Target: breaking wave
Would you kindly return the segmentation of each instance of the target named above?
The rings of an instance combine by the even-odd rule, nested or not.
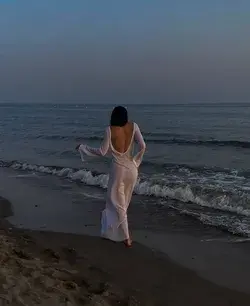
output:
[[[171,182],[167,179],[162,180],[161,178],[148,177],[142,174],[141,178],[139,178],[135,188],[135,193],[139,195],[156,197],[161,198],[177,200],[183,203],[186,203],[187,208],[189,204],[195,204],[201,207],[206,207],[221,211],[223,211],[245,216],[250,216],[250,195],[247,189],[242,188],[240,192],[233,194],[232,193],[230,185],[228,191],[217,186],[211,187],[211,181],[208,188],[203,187],[205,186],[195,187],[188,181],[180,183],[180,180]],[[1,161],[1,167],[9,167],[16,170],[29,171],[54,175],[60,177],[64,177],[73,181],[79,181],[87,185],[98,186],[105,189],[107,188],[108,180],[108,174],[100,173],[84,169],[65,168],[61,167],[39,165],[17,162],[5,162]],[[206,184],[203,177],[201,182],[198,177],[197,184]],[[214,178],[218,178],[217,173]],[[193,177],[190,181],[194,181]]]

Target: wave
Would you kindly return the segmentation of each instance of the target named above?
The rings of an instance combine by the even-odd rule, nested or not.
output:
[[[191,165],[183,163],[182,164],[170,163],[160,163],[156,161],[152,161],[154,162],[147,160],[143,161],[143,166],[153,167],[158,170],[158,168],[162,171],[164,171],[171,174],[175,174],[178,173],[178,175],[199,175],[203,176],[205,175],[206,177],[212,175],[213,177],[217,176],[217,178],[220,176],[225,176],[228,178],[226,179],[231,178],[237,180],[247,179],[250,178],[250,169],[240,169],[224,168],[216,166],[210,166],[210,167],[203,165]]]
[[[250,237],[250,194],[244,190],[240,192],[233,190],[228,192],[223,188],[218,192],[215,185],[213,190],[204,188],[202,181],[198,183],[200,187],[196,189],[189,180],[184,179],[185,184],[181,183],[179,179],[173,183],[167,178],[163,180],[150,177],[146,175],[142,174],[137,183],[134,191],[137,195],[154,197],[159,198],[161,204],[177,211],[181,214],[187,215],[198,220],[202,223],[207,225],[216,227],[229,232],[235,235]],[[107,174],[102,173],[85,169],[70,168],[55,166],[49,166],[24,163],[17,161],[5,162],[7,161],[0,161],[0,166],[14,169],[20,171],[25,171],[33,173],[41,173],[58,176],[69,180],[73,182],[79,182],[87,185],[98,186],[105,189],[107,188],[109,178]],[[231,177],[230,175],[224,173],[224,177]],[[236,180],[239,177],[235,176]]]
[[[207,213],[199,213],[190,211],[183,209],[185,210],[178,211],[182,214],[193,218],[197,220],[206,225],[211,226],[218,228],[219,228],[224,231],[232,233],[234,235],[242,236],[246,237],[250,237],[250,224],[247,222],[233,218],[231,218],[227,215],[218,215],[220,216],[205,214]],[[172,207],[170,207],[174,209],[176,208]]]
[[[250,200],[248,192],[243,191],[235,197],[231,194],[224,191],[220,192],[215,192],[215,189],[208,189],[205,193],[203,185],[201,188],[194,188],[188,183],[181,185],[175,182],[171,184],[166,180],[162,181],[153,179],[143,175],[138,180],[134,190],[135,194],[145,196],[151,196],[159,198],[176,200],[183,203],[187,208],[189,204],[194,204],[201,208],[206,207],[210,209],[232,213],[243,216],[250,216]],[[24,163],[16,161],[12,162],[7,162],[1,161],[0,166],[5,167],[9,167],[16,170],[30,171],[58,176],[59,177],[64,177],[73,181],[77,181],[89,185],[98,186],[105,189],[107,188],[108,180],[109,179],[108,174],[100,173],[84,169],[79,169],[50,166],[39,165]]]
[[[207,139],[196,139],[181,137],[182,136],[177,134],[157,133],[152,134],[150,133],[144,133],[145,140],[147,143],[158,144],[164,144],[169,145],[173,144],[185,146],[194,146],[217,147],[232,147],[250,149],[250,142],[246,141],[236,140],[229,140]],[[34,139],[40,139],[57,141],[98,141],[102,141],[103,138],[100,132],[100,135],[85,136],[77,135],[31,135],[27,137]]]

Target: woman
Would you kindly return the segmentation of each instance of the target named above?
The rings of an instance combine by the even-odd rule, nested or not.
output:
[[[129,121],[127,111],[124,107],[120,106],[114,108],[111,115],[110,126],[106,128],[104,138],[100,148],[93,148],[83,144],[79,145],[76,148],[80,153],[83,160],[83,154],[91,156],[106,156],[109,152],[112,156],[112,163],[109,175],[109,179],[107,191],[106,207],[102,213],[101,228],[101,233],[102,237],[115,241],[123,241],[127,247],[131,247],[132,241],[129,234],[127,216],[127,211],[138,176],[138,168],[141,163],[145,150],[146,146],[139,128],[137,124]],[[139,148],[138,153],[133,155],[134,141],[138,142]]]

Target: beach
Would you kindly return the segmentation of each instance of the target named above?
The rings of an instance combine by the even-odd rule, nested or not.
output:
[[[216,305],[221,306],[232,305],[241,306],[250,304],[250,295],[221,287],[213,284],[201,278],[195,273],[188,269],[176,264],[166,256],[135,243],[132,249],[126,249],[121,245],[88,236],[36,231],[10,229],[10,225],[1,220],[1,300],[7,302],[11,305],[170,305],[175,306],[180,305]]]
[[[1,253],[0,257],[1,263],[0,273],[1,291],[0,299],[3,305],[118,305],[161,305],[180,306],[185,305],[196,306],[222,306],[232,305],[239,306],[250,305],[250,292],[242,292],[217,285],[201,277],[194,271],[178,264],[165,253],[160,252],[153,248],[147,247],[135,242],[131,249],[127,249],[124,245],[104,240],[98,237],[37,230],[15,228],[6,220],[1,217],[1,230],[0,235]],[[0,205],[8,208],[11,203],[2,198]]]
[[[250,306],[250,90],[249,31],[250,1],[44,1],[0,1],[0,198],[0,306],[117,306]]]
[[[198,121],[191,125],[193,119],[179,106],[154,108],[150,106],[139,108],[133,105],[133,114],[140,120],[148,146],[128,212],[129,225],[134,243],[132,249],[126,249],[123,244],[116,244],[100,239],[100,217],[105,204],[105,198],[108,179],[109,159],[87,159],[82,162],[74,149],[77,142],[86,142],[94,146],[99,146],[105,123],[103,112],[109,112],[109,106],[58,106],[40,105],[34,106],[2,105],[2,139],[0,167],[0,197],[2,276],[2,300],[11,305],[61,305],[139,305],[219,305],[250,305],[250,291],[249,196],[248,145],[229,140],[237,136],[227,134],[225,121],[222,128],[213,122],[209,114],[210,108],[205,106],[199,111],[210,127],[207,131],[201,130]],[[182,116],[181,126],[173,126],[165,120],[167,111],[171,112],[171,118]],[[231,107],[227,109],[231,115],[242,116],[242,107]],[[147,130],[147,121],[153,112],[155,119],[152,124],[153,132]],[[236,126],[237,134],[245,136],[245,130]],[[209,141],[212,134],[223,142]],[[223,109],[217,108],[222,112],[218,117],[218,124],[223,116]],[[188,126],[191,138],[185,134]],[[235,156],[234,160],[225,158],[229,156]],[[96,116],[100,119],[95,126]]]

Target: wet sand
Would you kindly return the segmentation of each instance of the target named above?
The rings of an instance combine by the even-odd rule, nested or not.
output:
[[[6,221],[2,219],[0,237],[1,251],[0,258],[1,262],[0,275],[1,288],[0,301],[9,301],[9,305],[129,305],[159,305],[180,306],[184,305],[197,306],[226,306],[233,305],[237,306],[250,305],[250,295],[221,287],[201,278],[194,272],[175,263],[163,254],[152,250],[135,242],[132,249],[126,249],[123,244],[117,244],[95,237],[79,235],[15,229]]]
[[[204,232],[204,228],[183,224],[185,219],[163,214],[159,211],[164,226],[163,237],[159,231],[152,233],[153,227],[145,231],[144,225],[156,221],[158,226],[159,220],[149,211],[145,212],[138,202],[132,206],[131,222],[139,228],[132,227],[134,239],[146,246],[135,242],[132,249],[127,249],[121,244],[117,244],[102,240],[98,237],[92,237],[99,234],[99,213],[103,206],[103,199],[94,199],[81,194],[82,189],[62,181],[63,187],[53,177],[49,185],[45,184],[42,177],[18,177],[11,171],[0,171],[0,194],[9,199],[11,203],[3,198],[0,202],[0,217],[6,217],[12,214],[11,202],[13,205],[14,215],[9,219],[20,227],[33,228],[33,230],[16,229],[4,219],[0,219],[1,230],[0,235],[1,250],[0,257],[0,297],[3,305],[25,305],[146,305],[199,306],[250,305],[250,286],[248,280],[249,263],[248,256],[249,252],[248,243],[202,242],[201,239],[224,239],[228,237],[210,228]],[[62,233],[69,230],[76,232],[73,234]],[[145,205],[145,209],[150,209],[151,205]],[[150,222],[146,223],[145,216]]]

